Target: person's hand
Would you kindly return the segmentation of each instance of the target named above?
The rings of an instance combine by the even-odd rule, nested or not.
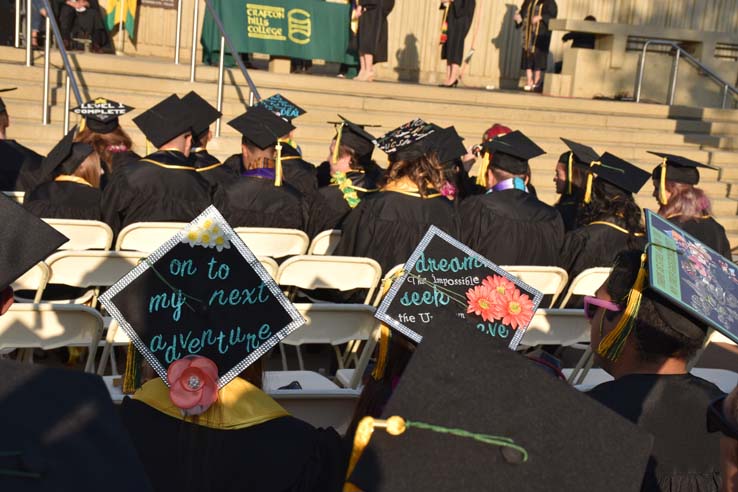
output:
[[[543,18],[539,15],[540,16],[534,16],[531,20],[533,25],[537,25],[541,22]]]
[[[519,12],[516,12],[513,19],[518,24],[522,23],[523,20],[522,17]]]
[[[359,6],[357,6],[353,11],[353,18],[357,19],[362,15],[363,11],[363,7]]]

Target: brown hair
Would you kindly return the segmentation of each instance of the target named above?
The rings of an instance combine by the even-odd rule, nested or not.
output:
[[[132,140],[124,130],[120,127],[109,133],[103,134],[94,132],[87,127],[80,131],[75,138],[75,142],[81,142],[91,144],[101,159],[107,170],[112,170],[113,147],[123,147],[127,150],[132,149]]]
[[[679,183],[667,180],[666,183],[666,190],[671,194],[666,205],[661,206],[659,210],[659,215],[666,217],[673,217],[679,222],[683,222],[691,219],[698,218],[711,214],[711,204],[709,199],[701,189],[689,184]]]
[[[6,129],[9,125],[9,117],[7,111],[0,111],[0,130],[2,130]]]
[[[355,150],[345,145],[339,145],[339,159],[349,155],[349,167],[353,170],[361,170],[362,166],[360,162],[357,154]]]
[[[96,188],[99,188],[101,179],[102,171],[99,155],[93,152],[80,164],[72,175],[80,177]]]
[[[429,189],[441,190],[446,180],[443,166],[439,161],[435,152],[410,160],[399,160],[391,163],[387,172],[387,182],[397,181],[403,178],[409,178],[417,187],[421,196],[425,196],[429,194]]]

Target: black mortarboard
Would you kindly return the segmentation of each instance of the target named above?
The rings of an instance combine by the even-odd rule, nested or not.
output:
[[[119,126],[119,122],[118,118],[135,109],[126,105],[104,98],[97,98],[86,102],[71,110],[76,114],[81,115],[84,119],[84,124],[93,132],[104,134],[113,132]]]
[[[219,111],[193,90],[182,98],[182,102],[190,113],[192,121],[192,128],[194,133],[193,137],[198,136],[207,131],[212,123],[222,116],[222,113]],[[200,144],[193,141],[193,146],[197,146]]]
[[[441,164],[449,163],[465,155],[467,151],[463,144],[463,138],[459,136],[455,128],[452,126],[447,128],[438,130],[430,135],[426,140],[426,146],[431,150],[435,151]]]
[[[330,122],[337,126],[337,137],[336,148],[342,144],[354,150],[362,160],[370,160],[375,146],[376,138],[365,130],[363,125],[356,124],[348,120],[339,114],[339,118],[341,118],[342,122]]]
[[[66,237],[37,217],[25,210],[22,206],[0,193],[0,221],[3,225],[3,233],[0,242],[0,292],[21,276],[37,263],[43,260],[60,246],[68,241]]]
[[[599,159],[600,165],[596,165],[592,167],[592,172],[596,175],[596,179],[612,185],[617,189],[606,187],[608,193],[618,194],[623,191],[629,193],[637,193],[650,178],[650,174],[636,166],[612,154],[605,152]]]
[[[541,155],[545,154],[545,151],[537,145],[520,131],[517,130],[497,138],[483,143],[484,150],[493,154],[490,164],[490,168],[498,168],[516,175],[521,175],[526,173],[529,165],[528,160]]]
[[[653,169],[652,176],[653,179],[659,181],[659,196],[657,197],[662,206],[667,204],[665,184],[666,180],[690,185],[694,185],[698,184],[700,179],[699,167],[716,170],[714,167],[683,157],[664,153],[649,151],[652,154],[662,158],[662,163]]]
[[[599,160],[599,154],[591,147],[563,138],[561,139],[571,151],[573,158],[573,163],[582,166],[589,167],[590,163]]]
[[[377,146],[389,156],[390,161],[411,160],[419,158],[428,152],[428,148],[422,142],[426,137],[439,129],[436,125],[426,123],[424,120],[419,118],[406,123],[399,127],[385,134],[377,140]]]
[[[103,294],[100,301],[126,332],[136,347],[166,383],[168,365],[187,355],[200,355],[210,359],[218,366],[219,387],[225,385],[303,323],[303,319],[259,262],[214,206],[210,206],[195,219]]]
[[[159,148],[176,137],[185,133],[192,131],[192,122],[189,111],[180,98],[174,93],[132,120],[155,147]]]
[[[243,114],[228,122],[228,124],[261,149],[265,149],[275,145],[280,138],[290,133],[295,128],[292,124],[277,116],[272,112],[262,106],[251,106],[244,115]]]
[[[6,111],[6,107],[1,97],[0,99],[0,112],[2,112]],[[15,87],[11,88],[6,88],[0,89],[0,93],[13,91],[18,89]]]
[[[90,144],[77,142],[73,142],[77,129],[76,125],[59,141],[42,162],[41,167],[41,172],[44,177],[52,177],[57,174],[57,170],[61,170],[61,174],[65,174],[69,175],[73,174],[76,170],[88,156],[94,152],[94,148]]]
[[[495,348],[483,343],[484,334],[477,330],[430,330],[416,350],[382,414],[383,420],[397,415],[405,421],[405,431],[393,436],[381,428],[375,428],[371,441],[348,480],[364,492],[415,491],[437,492],[454,491],[476,492],[521,490],[532,491],[564,490],[568,492],[591,491],[614,492],[639,491],[652,446],[652,438],[633,424],[550,374],[523,356],[511,350]],[[496,437],[511,440],[513,445],[523,448],[528,458],[519,449],[498,446],[489,442]],[[402,421],[390,419],[392,431],[402,430]],[[359,424],[358,436],[365,424]]]
[[[0,413],[3,417],[0,422],[0,490],[17,492],[70,491],[148,491],[152,490],[138,456],[111,400],[105,385],[98,376],[65,369],[48,368],[11,361],[0,361]]]
[[[267,109],[286,121],[291,123],[292,120],[306,113],[306,111],[289,100],[280,94],[276,94],[259,102],[257,105]]]

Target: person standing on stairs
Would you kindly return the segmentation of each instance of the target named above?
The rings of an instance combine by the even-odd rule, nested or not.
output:
[[[442,47],[441,58],[447,61],[446,79],[442,86],[447,87],[456,87],[460,78],[460,68],[464,53],[464,41],[471,25],[475,9],[475,0],[443,0],[440,7],[444,12],[444,19],[441,40]]]
[[[549,49],[551,40],[551,31],[548,26],[550,20],[557,17],[558,9],[555,0],[524,0],[520,10],[514,14],[515,28],[522,28],[523,42],[523,48],[521,62],[521,68],[526,71],[526,80],[525,91],[542,92],[542,73],[547,67]]]
[[[358,44],[360,70],[354,80],[367,81],[373,81],[375,76],[374,65],[378,63],[386,62],[388,58],[388,27],[387,18],[394,7],[395,0],[359,0],[356,12],[359,17]]]

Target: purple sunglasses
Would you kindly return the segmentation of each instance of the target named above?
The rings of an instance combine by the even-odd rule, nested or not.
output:
[[[598,308],[602,308],[609,311],[617,312],[621,311],[621,307],[617,304],[610,301],[603,300],[592,296],[584,296],[584,313],[588,320],[593,319],[596,313]]]

